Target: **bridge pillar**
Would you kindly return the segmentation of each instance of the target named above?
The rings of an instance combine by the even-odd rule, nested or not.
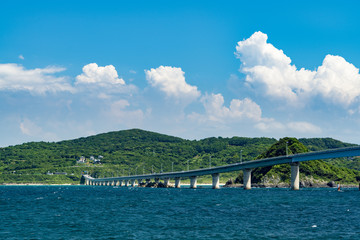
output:
[[[145,179],[145,183],[148,184],[150,183],[150,179]]]
[[[155,183],[159,183],[159,178],[156,178],[154,179]]]
[[[123,181],[122,180],[119,180],[119,185],[121,188]]]
[[[249,190],[251,189],[251,175],[252,169],[244,169],[243,174],[244,189]]]
[[[169,184],[170,178],[165,178],[164,180],[164,184],[166,188],[170,185]]]
[[[194,176],[190,177],[190,188],[194,189],[197,188],[197,176]]]
[[[175,180],[175,188],[180,188],[181,186],[181,178],[180,177],[176,177]]]
[[[299,162],[297,162],[289,164],[291,165],[291,189],[294,190],[299,190],[299,164],[300,166]]]
[[[134,187],[135,185],[135,179],[131,179],[131,187]]]
[[[142,179],[140,179],[136,180],[138,181],[138,186],[140,186],[142,182]]]
[[[212,175],[212,188],[214,189],[218,189],[220,188],[219,185],[220,174],[219,173],[215,173],[213,174]]]
[[[128,185],[128,180],[124,180],[124,184],[126,188]]]

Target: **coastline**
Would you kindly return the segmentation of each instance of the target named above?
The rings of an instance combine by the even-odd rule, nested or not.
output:
[[[69,186],[73,185],[76,186],[81,184],[55,184],[39,183],[2,183],[4,184],[0,184],[0,186]]]
[[[275,185],[269,184],[265,185],[261,184],[254,184],[250,187],[255,188],[290,188],[291,186],[287,184],[281,184]],[[300,188],[337,188],[337,186],[329,186],[325,184],[315,184],[317,185],[309,186],[300,186]],[[221,187],[226,188],[242,188],[244,187],[243,184],[230,184],[228,185],[224,185]],[[359,185],[353,184],[340,184],[340,187],[343,188],[359,188]]]

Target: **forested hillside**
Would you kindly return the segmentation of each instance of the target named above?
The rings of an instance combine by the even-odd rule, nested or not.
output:
[[[300,138],[299,141],[305,145],[309,151],[316,151],[328,149],[347,147],[356,146],[356,144],[345,143],[331,138]],[[349,168],[352,169],[360,170],[360,158],[340,158],[342,159],[336,158],[338,159],[330,159],[324,160],[324,161],[336,166]]]
[[[360,179],[360,171],[343,167],[336,166],[322,160],[315,160],[317,161],[301,162],[300,165],[300,183],[304,186],[323,186],[332,181],[344,183],[357,183]],[[290,164],[282,164],[273,166],[258,168],[254,169],[252,173],[252,182],[258,184],[269,186],[279,186],[290,185]],[[298,140],[295,138],[283,138],[273,145],[266,151],[257,157],[257,159],[267,158],[286,155],[287,154],[294,154],[308,152],[308,148]],[[314,147],[319,147],[315,150],[320,150],[326,148],[323,146],[335,146],[330,148],[336,148],[336,146],[345,147],[344,144],[340,144],[338,141],[330,139],[317,139],[319,143],[318,146],[316,139],[311,139],[310,141]],[[238,176],[237,182],[241,182],[242,176]],[[302,142],[306,142],[306,139],[302,139]]]
[[[210,166],[218,166],[243,161],[249,161],[254,159],[278,141],[273,138],[255,138],[237,137],[227,138],[215,137],[198,140],[188,140],[138,129],[122,131],[111,132],[79,139],[57,142],[32,142],[14,146],[0,148],[0,183],[40,182],[45,183],[78,183],[82,172],[86,171],[95,177],[104,176],[108,177],[134,174],[138,174],[164,171],[180,171],[188,169],[204,168]],[[331,147],[331,139],[327,140],[327,145],[323,143],[322,139],[309,141],[310,149],[321,149]],[[230,177],[236,177],[236,173],[222,174],[223,179]],[[101,160],[101,164],[94,164],[93,158]],[[84,163],[77,162],[83,155],[85,159]],[[300,141],[308,141],[306,138]]]

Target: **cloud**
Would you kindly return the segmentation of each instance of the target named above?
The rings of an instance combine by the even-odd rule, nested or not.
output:
[[[184,73],[181,68],[172,67],[168,66],[161,66],[155,69],[153,68],[150,70],[145,70],[146,77],[147,81],[151,84],[151,86],[159,89],[163,92],[169,97],[172,97],[178,100],[182,100],[186,102],[191,102],[198,98],[202,94],[198,91],[196,86],[192,86],[186,83]]]
[[[26,118],[25,119],[21,121],[19,127],[22,133],[25,135],[35,138],[43,140],[52,141],[57,140],[58,138],[56,135],[56,134],[48,132],[43,131],[43,129],[35,123],[32,121]]]
[[[74,92],[74,88],[68,83],[66,77],[58,77],[54,75],[57,73],[62,72],[66,69],[52,66],[44,68],[39,68],[27,70],[23,66],[16,64],[0,64],[0,90],[21,91],[28,91],[33,94],[44,94],[48,92],[58,92],[65,91]]]
[[[308,133],[309,134],[318,134],[322,132],[321,128],[315,125],[308,122],[290,122],[285,124],[278,122],[273,119],[267,119],[260,122],[255,125],[255,128],[262,131],[263,132],[272,132],[270,133],[278,132],[280,131],[285,133],[292,132],[304,134]]]
[[[98,93],[98,98],[105,99],[110,99],[114,94],[125,93],[131,95],[137,91],[137,87],[130,84],[126,84],[122,78],[119,78],[117,71],[113,65],[108,65],[104,67],[99,66],[95,63],[91,63],[83,66],[83,73],[77,76],[75,84],[78,90],[83,91],[90,91]]]
[[[104,67],[100,67],[95,63],[91,63],[86,65],[82,68],[83,72],[83,73],[77,76],[76,79],[76,84],[95,84],[103,87],[107,87],[117,85],[125,85],[125,81],[121,78],[119,78],[118,74],[114,66],[112,65],[108,65]]]
[[[20,54],[18,57],[19,59],[24,60],[24,56]]]
[[[256,32],[249,38],[238,42],[235,53],[242,63],[240,71],[246,75],[246,82],[251,86],[273,98],[285,100],[292,104],[300,104],[312,97],[321,96],[325,101],[346,107],[358,100],[360,93],[360,80],[359,69],[339,56],[327,55],[323,61],[322,65],[318,67],[316,71],[312,71],[302,68],[298,70],[295,65],[291,65],[291,59],[283,53],[283,51],[276,48],[271,44],[267,42],[268,36],[261,32]]]
[[[128,127],[138,127],[142,122],[144,118],[144,114],[142,110],[139,109],[135,110],[130,110],[126,109],[130,106],[130,103],[126,100],[122,99],[112,103],[110,109],[111,107],[110,114],[111,116],[116,119],[116,122],[125,124]]]
[[[34,123],[31,121],[27,119],[24,119],[20,124],[20,126],[19,126],[22,133],[29,136],[34,136],[39,135],[42,131],[42,129]]]
[[[200,120],[198,121],[204,122],[208,121],[216,123],[220,123],[239,122],[243,120],[248,119],[255,121],[260,121],[262,112],[260,106],[258,105],[250,99],[246,98],[242,100],[237,99],[233,99],[230,103],[229,107],[224,106],[224,97],[220,94],[207,94],[201,98],[201,102],[202,102],[205,109],[205,115],[202,115],[194,113],[190,115],[190,118]]]

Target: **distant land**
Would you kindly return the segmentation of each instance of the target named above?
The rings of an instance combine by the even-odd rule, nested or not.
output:
[[[106,177],[158,172],[178,171],[224,165],[244,161],[251,161],[268,152],[271,147],[284,140],[279,141],[273,138],[258,138],[236,137],[229,138],[213,137],[200,140],[187,140],[162,134],[136,129],[131,129],[100,134],[88,137],[58,142],[30,142],[19,145],[0,148],[0,184],[78,184],[82,173],[86,172],[95,177]],[[317,181],[323,182],[336,181],[344,183],[355,183],[360,177],[360,158],[350,158],[332,159],[324,161],[312,161],[311,168],[307,167],[308,172],[301,173],[309,179],[313,178]],[[303,138],[299,139],[289,138],[294,143],[289,146],[290,151],[296,152],[295,147],[301,144],[302,151],[313,151],[344,147],[355,146],[355,144],[346,143],[330,138]],[[283,167],[276,166],[261,175],[253,174],[263,181],[272,177],[285,183],[289,180],[285,176]],[[225,182],[230,178],[237,179],[239,172],[221,174],[221,182]],[[199,179],[199,183],[211,183],[210,175]],[[270,174],[264,178],[265,174]]]

